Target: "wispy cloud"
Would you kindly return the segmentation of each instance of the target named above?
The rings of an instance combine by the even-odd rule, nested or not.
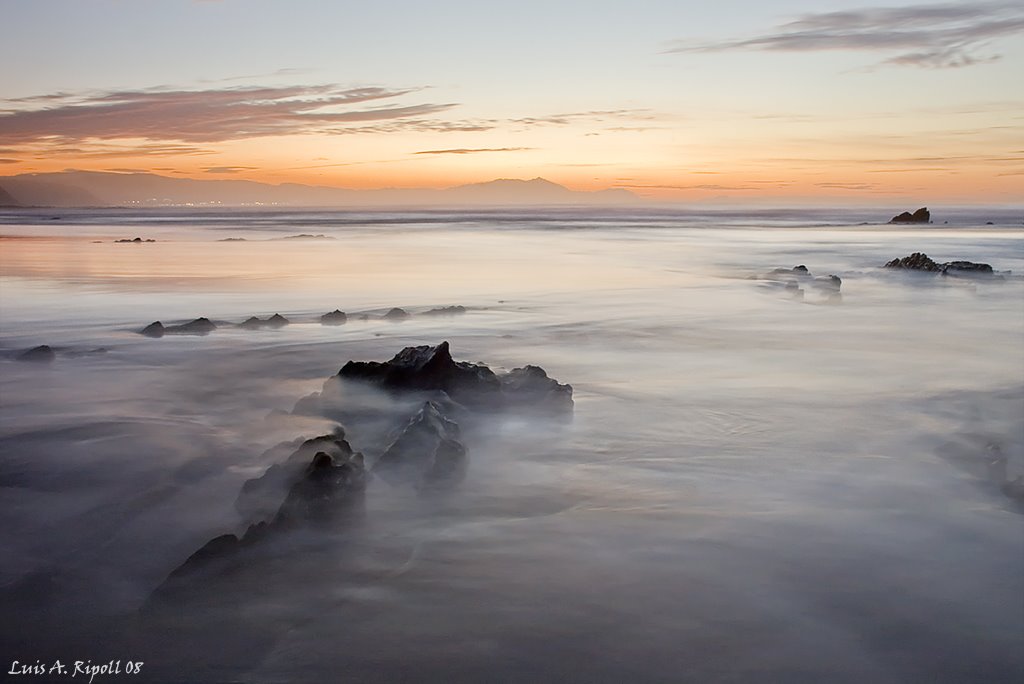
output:
[[[758,190],[759,188],[752,186],[732,186],[713,184],[677,185],[653,184],[618,184],[613,187],[632,189],[658,189],[681,190],[703,190],[726,191],[745,191]]]
[[[437,155],[452,154],[459,155],[481,153],[508,152],[526,151],[534,148],[520,147],[506,147],[502,148],[458,148],[450,149],[428,150],[415,152],[416,155]]]
[[[335,85],[247,87],[195,90],[157,88],[141,90],[75,94],[61,93],[5,101],[11,107],[0,114],[0,145],[48,144],[73,145],[87,141],[136,140],[183,144],[207,144],[256,137],[321,132],[346,124],[420,117],[449,109],[453,104],[399,104],[393,100],[418,90],[369,87],[343,89]]]
[[[259,167],[245,166],[216,166],[212,167],[204,167],[203,172],[210,174],[234,174],[245,171],[251,170],[255,170]]]
[[[0,158],[0,164],[13,164],[20,163],[21,160],[15,159],[4,158]]]
[[[677,42],[668,52],[707,52],[739,50],[786,51],[809,51],[840,50],[892,52],[896,54],[883,60],[882,64],[931,68],[950,68],[970,66],[999,59],[999,54],[977,54],[990,40],[1024,32],[1024,3],[1014,2],[952,3],[896,7],[880,7],[805,15],[765,33],[746,38],[699,44]]]

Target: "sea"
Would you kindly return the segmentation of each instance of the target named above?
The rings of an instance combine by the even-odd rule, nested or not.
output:
[[[933,208],[931,225],[887,225],[891,210],[686,209],[663,207],[356,211],[217,209],[4,210],[0,216],[0,664],[12,682],[68,681],[76,663],[97,682],[1019,682],[1024,680],[1024,216],[1024,209]],[[275,464],[274,445],[331,432],[331,421],[291,411],[349,361],[386,361],[405,347],[448,341],[454,359],[486,364],[497,372],[534,364],[574,390],[571,421],[509,410],[468,441],[467,477],[454,489],[428,495],[370,478],[363,519],[338,530],[312,532],[191,599],[152,611],[151,595],[177,566],[213,537],[244,532],[249,522],[234,507],[240,487]],[[883,268],[888,261],[917,252],[940,263],[963,260],[992,264],[993,276],[958,277]],[[154,320],[170,326],[200,317],[218,325],[209,335],[139,335]],[[284,328],[244,329],[239,322],[276,313],[290,320]],[[43,344],[55,353],[50,363],[19,360],[19,355]],[[347,313],[345,325],[322,326],[319,316],[337,309]],[[424,316],[431,309],[458,306],[465,312]],[[384,317],[394,307],[411,314],[400,321]]]

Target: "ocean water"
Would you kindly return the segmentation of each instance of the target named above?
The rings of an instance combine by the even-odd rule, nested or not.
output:
[[[518,211],[514,212],[65,212],[0,214],[0,654],[2,663],[144,661],[136,681],[573,682],[1010,682],[1024,677],[1024,507],[1002,490],[1024,471],[1024,242],[1019,212],[934,212],[944,223],[915,227],[876,226],[867,212]],[[571,423],[509,413],[471,436],[467,480],[443,496],[423,497],[374,479],[360,525],[294,539],[259,568],[241,568],[236,581],[156,614],[143,609],[152,590],[210,537],[246,529],[233,504],[242,482],[265,471],[272,445],[329,431],[330,422],[286,413],[349,360],[386,360],[406,346],[450,341],[454,357],[506,370],[532,363],[575,389]],[[963,259],[990,263],[1004,278],[975,280],[886,271],[883,263],[919,250],[941,262]],[[275,312],[291,319],[285,329],[250,331],[224,326],[207,336],[142,337],[136,331],[156,319],[168,324],[204,317],[234,323]],[[842,278],[841,303],[809,285],[800,299],[764,274],[797,265]],[[15,354],[45,343],[58,353],[52,365],[19,362]],[[337,307],[350,315],[343,326],[321,327],[318,316]],[[456,317],[418,315],[449,304],[468,307]],[[381,319],[392,306],[414,314],[400,323]],[[155,243],[113,243],[137,235]]]

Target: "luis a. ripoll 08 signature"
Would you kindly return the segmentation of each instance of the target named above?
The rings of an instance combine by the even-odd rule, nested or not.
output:
[[[73,677],[87,677],[90,684],[97,676],[116,675],[133,675],[141,673],[144,661],[131,661],[113,660],[103,663],[95,664],[90,660],[63,661],[59,660],[45,662],[38,660],[33,664],[14,660],[6,674],[14,676],[21,675],[48,675],[52,676],[63,675]]]

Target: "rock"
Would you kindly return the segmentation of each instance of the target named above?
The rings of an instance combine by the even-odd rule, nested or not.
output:
[[[830,276],[815,277],[811,284],[818,288],[834,292],[838,292],[841,288],[842,282],[841,278],[835,275],[828,275]]]
[[[322,325],[331,325],[333,326],[345,324],[347,321],[347,315],[343,312],[337,309],[333,311],[323,315],[319,318]]]
[[[929,223],[931,219],[930,213],[926,207],[922,207],[912,213],[907,212],[903,212],[891,219],[888,223]]]
[[[431,309],[422,313],[421,315],[430,316],[450,316],[464,314],[467,310],[464,306],[458,305],[453,306],[448,306]]]
[[[206,335],[218,327],[208,319],[203,316],[187,323],[174,326],[164,326],[164,334],[185,334]]]
[[[375,463],[372,472],[391,484],[415,483],[417,487],[442,487],[456,484],[464,478],[466,470],[466,450],[460,439],[459,425],[443,415],[438,404],[428,400],[417,412]]]
[[[411,315],[404,310],[396,307],[389,310],[384,316],[385,319],[390,320],[403,320],[409,317]]]
[[[279,314],[275,313],[274,315],[263,320],[255,316],[250,317],[239,326],[246,329],[259,329],[265,327],[278,328],[286,326],[290,323],[287,319]]]
[[[54,361],[56,356],[53,350],[48,345],[41,345],[36,347],[26,350],[17,355],[16,360],[23,361],[41,363],[50,363]]]
[[[366,473],[362,455],[358,453],[345,457],[321,451],[316,453],[298,481],[292,485],[272,524],[274,526],[317,525],[329,524],[361,516],[365,500]]]
[[[515,403],[530,407],[535,410],[559,413],[572,412],[574,405],[571,385],[561,384],[549,377],[543,369],[537,366],[528,365],[521,368],[517,368],[500,377],[502,390],[506,397],[514,398]]]
[[[296,450],[282,463],[271,465],[260,477],[247,480],[243,485],[235,503],[235,508],[246,518],[252,520],[271,520],[292,486],[301,479],[305,468],[316,454],[324,452],[342,462],[351,459],[355,459],[362,463],[362,455],[354,452],[345,438],[344,430],[339,427],[332,433],[289,445]]]
[[[938,272],[941,270],[941,266],[928,257],[925,253],[917,252],[906,257],[894,259],[885,264],[885,268],[896,269],[921,270],[921,271]]]
[[[140,237],[136,237],[133,239],[120,239],[113,241],[116,243],[128,243],[139,244],[144,242],[147,243],[152,243],[156,241],[152,239],[148,239],[144,240]]]
[[[970,277],[995,277],[996,275],[991,265],[984,263],[979,263],[967,261],[955,261],[938,264],[923,253],[915,253],[909,256],[898,259],[894,259],[885,264],[885,268],[917,270],[928,272],[940,273],[945,276]]]
[[[572,408],[572,387],[546,377],[544,370],[534,366],[517,369],[501,378],[485,365],[466,362],[455,362],[451,356],[448,341],[435,346],[406,347],[388,362],[361,362],[349,361],[338,373],[338,378],[370,383],[391,391],[443,391],[452,399],[470,408],[503,408],[510,405],[528,409],[539,401],[547,402],[550,394],[550,405],[563,410]]]
[[[147,326],[138,333],[142,335],[155,338],[161,338],[166,332],[165,328],[160,321],[156,321]]]
[[[984,263],[979,263],[967,261],[953,261],[942,265],[942,275],[959,276],[959,275],[968,276],[990,276],[995,274],[991,265]]]

